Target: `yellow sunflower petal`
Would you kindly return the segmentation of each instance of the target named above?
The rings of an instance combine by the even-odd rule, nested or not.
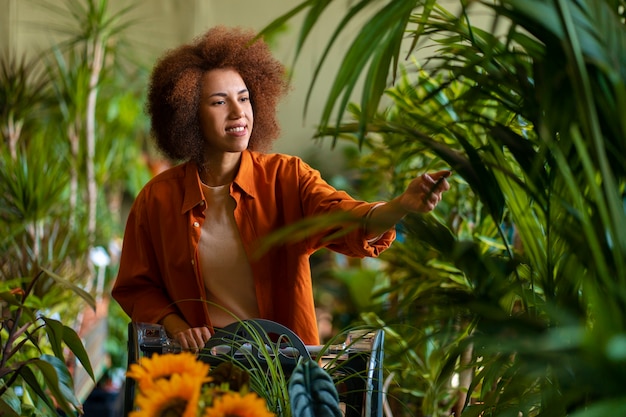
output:
[[[174,374],[168,379],[160,379],[154,382],[149,389],[137,395],[135,402],[138,409],[130,413],[128,417],[154,417],[159,416],[163,417],[168,416],[195,417],[197,413],[198,402],[203,381],[203,377],[193,376],[195,377],[182,376],[178,374]]]
[[[126,376],[135,380],[139,386],[140,390],[149,389],[152,384],[157,380],[161,378],[167,378],[174,374],[186,375],[191,377],[195,376],[206,377],[210,369],[209,365],[198,360],[196,356],[189,352],[182,352],[177,354],[169,353],[160,355],[156,353],[150,357],[144,357],[140,358],[139,363],[131,365],[129,370]]]
[[[275,414],[268,411],[265,400],[259,397],[254,393],[249,393],[242,395],[236,392],[229,392],[217,398],[212,406],[205,409],[203,417],[275,417]]]

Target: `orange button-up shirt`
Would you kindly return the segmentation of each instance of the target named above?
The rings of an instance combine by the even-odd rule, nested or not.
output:
[[[306,218],[339,210],[363,219],[375,204],[355,200],[346,193],[335,189],[325,182],[318,172],[296,157],[278,154],[267,154],[244,151],[239,171],[230,188],[230,193],[236,202],[234,216],[253,272],[260,317],[278,322],[293,330],[306,344],[314,345],[319,343],[313,296],[309,256],[322,246],[352,257],[377,256],[393,242],[396,230],[389,230],[373,243],[367,243],[362,226],[354,228],[347,233],[332,233],[336,230],[310,235],[301,240],[274,245],[259,256],[258,248],[263,238],[285,226]],[[212,326],[207,309],[204,281],[199,266],[198,244],[204,217],[204,198],[196,165],[190,161],[172,168],[154,177],[139,193],[130,211],[125,231],[119,271],[111,294],[133,321],[156,323],[170,313],[179,314],[192,327]]]

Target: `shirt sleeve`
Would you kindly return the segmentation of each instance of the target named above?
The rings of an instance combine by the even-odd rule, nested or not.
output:
[[[319,172],[302,161],[298,159],[298,172],[300,196],[305,217],[321,216],[332,213],[341,212],[348,214],[344,223],[325,230],[313,236],[309,240],[312,250],[324,247],[351,257],[376,257],[390,246],[395,239],[395,228],[390,229],[374,239],[366,239],[364,226],[368,217],[375,208],[385,203],[377,201],[373,203],[357,200],[344,191],[335,189],[322,178]]]
[[[137,322],[158,323],[162,318],[171,313],[179,313],[173,305],[165,290],[159,269],[156,255],[153,248],[153,240],[149,228],[144,194],[140,194],[134,203],[129,214],[125,231],[118,275],[112,290],[112,296],[133,321]]]

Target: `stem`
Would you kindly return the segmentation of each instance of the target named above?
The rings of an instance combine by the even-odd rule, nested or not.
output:
[[[70,213],[69,222],[70,230],[74,230],[77,222],[78,185],[78,168],[79,164],[78,161],[80,150],[80,139],[77,132],[80,124],[78,118],[77,118],[74,123],[69,125],[68,130],[68,139],[70,143],[71,160],[70,169],[70,193],[69,197]]]
[[[16,311],[14,320],[7,320],[6,325],[7,330],[8,334],[6,343],[3,347],[2,351],[2,355],[0,359],[0,368],[4,369],[9,359],[12,355],[11,353],[13,345],[17,337],[17,324],[22,314],[23,307],[19,307]]]
[[[93,46],[93,57],[89,87],[89,92],[87,104],[86,125],[87,159],[86,163],[87,177],[88,218],[88,232],[89,246],[92,247],[95,240],[97,208],[97,187],[95,175],[95,115],[100,74],[103,66],[104,51],[104,47],[97,34]]]
[[[22,125],[23,127],[23,121],[15,121],[11,114],[9,117],[7,131],[6,133],[9,140],[9,151],[11,156],[13,160],[17,160],[17,144],[21,135]]]

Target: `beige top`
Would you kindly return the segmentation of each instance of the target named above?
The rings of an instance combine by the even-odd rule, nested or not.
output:
[[[205,211],[205,220],[203,224],[198,248],[201,269],[207,294],[207,299],[211,302],[208,307],[211,324],[217,327],[223,327],[239,319],[259,318],[259,312],[253,276],[234,217],[235,201],[229,194],[230,184],[214,187],[203,184],[202,188],[207,204]],[[221,308],[211,303],[218,304]]]

